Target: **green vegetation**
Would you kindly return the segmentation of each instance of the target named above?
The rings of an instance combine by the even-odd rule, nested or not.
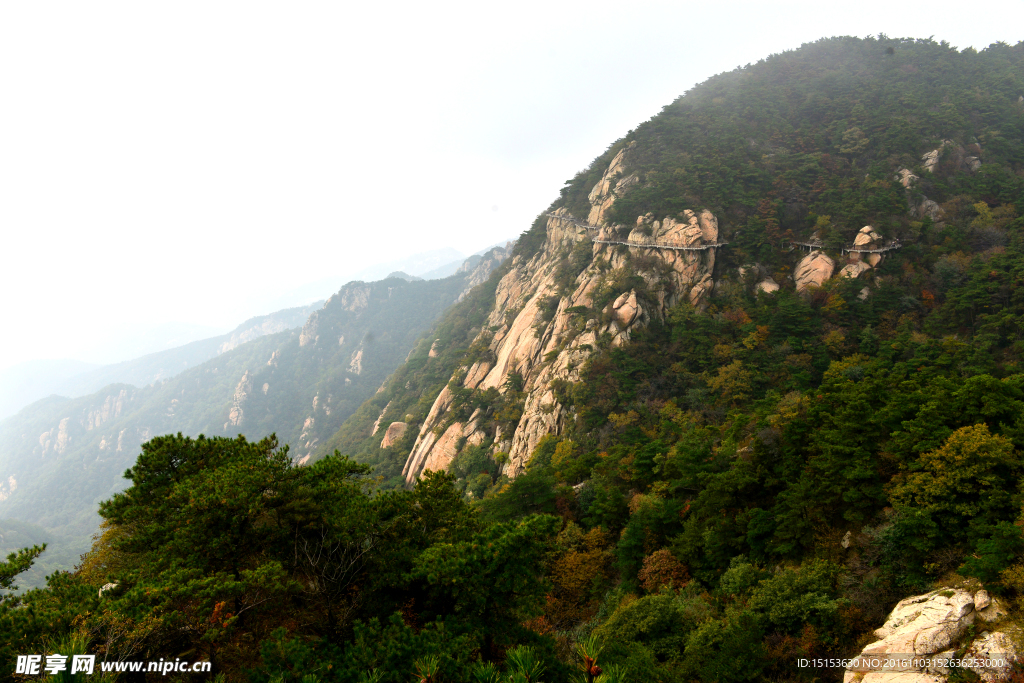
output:
[[[397,488],[404,485],[402,470],[420,427],[437,397],[460,365],[483,358],[490,353],[485,344],[474,343],[493,304],[496,285],[507,267],[503,266],[493,272],[488,281],[475,288],[459,303],[450,309],[445,315],[415,346],[407,359],[372,398],[364,403],[344,425],[318,449],[318,458],[339,449],[360,462],[372,465],[384,488]],[[403,439],[390,448],[381,449],[380,444],[387,427],[395,421],[409,424]],[[466,403],[458,415],[468,417],[472,407]],[[380,419],[377,430],[372,427]],[[435,355],[429,354],[434,347]]]
[[[415,666],[429,666],[449,677],[467,677],[483,652],[490,659],[519,643],[519,667],[564,672],[551,647],[522,624],[536,615],[546,584],[541,570],[558,519],[539,515],[504,524],[482,524],[443,474],[423,478],[414,490],[369,495],[366,467],[336,455],[299,468],[272,437],[256,443],[223,437],[190,439],[180,435],[157,438],[145,444],[137,462],[126,474],[132,485],[100,506],[104,530],[75,572],[51,575],[47,590],[34,590],[0,603],[0,632],[8,635],[5,654],[43,651],[61,637],[83,637],[105,661],[185,657],[212,661],[216,671],[253,680],[356,680],[377,670],[381,681],[405,681]],[[2,588],[41,551],[38,547],[12,556],[0,569]],[[15,657],[5,656],[0,664],[9,675]],[[117,584],[98,595],[99,585]]]
[[[298,458],[314,453],[405,359],[410,348],[465,288],[465,276],[454,276],[441,280],[410,282],[396,278],[371,283],[349,282],[309,319],[304,344],[298,329],[260,337],[167,379],[146,386],[112,385],[95,394],[75,399],[52,397],[32,405],[0,425],[0,517],[42,527],[46,540],[30,539],[30,544],[49,543],[37,566],[21,582],[23,586],[43,586],[45,574],[75,566],[100,521],[95,511],[98,503],[124,487],[120,474],[133,463],[141,444],[154,435],[181,432],[188,435],[233,436],[240,433],[279,434]],[[0,553],[18,549],[13,540],[0,539]],[[352,359],[361,352],[357,367]],[[0,522],[1,535],[8,522]]]
[[[431,405],[446,386],[453,396],[452,421],[479,410],[507,432],[522,409],[523,379],[513,374],[501,392],[464,392],[452,374],[489,354],[484,329],[500,271],[438,322],[384,387],[319,448],[313,465],[296,468],[274,440],[162,437],[149,441],[128,476],[131,486],[99,505],[105,529],[75,572],[51,575],[47,588],[4,601],[0,613],[9,652],[41,650],[49,638],[85,638],[90,651],[109,658],[209,657],[228,681],[746,681],[841,680],[841,672],[795,668],[797,657],[853,656],[901,597],[970,580],[1024,606],[1024,336],[1024,44],[958,52],[942,43],[881,38],[825,40],[712,79],[621,140],[565,188],[557,204],[583,216],[586,195],[619,149],[642,182],[614,206],[623,222],[649,211],[659,216],[709,206],[719,217],[730,249],[721,251],[715,292],[705,310],[679,305],[616,348],[599,341],[576,382],[551,387],[571,416],[561,433],[541,438],[524,472],[509,482],[490,442],[461,448],[448,475],[429,474],[407,491],[400,471]],[[788,277],[798,256],[781,243],[817,232],[830,249],[848,242],[864,223],[905,244],[882,261],[870,282],[837,278],[798,294]],[[730,274],[735,265],[758,261],[783,287],[768,295]],[[527,259],[543,244],[542,220],[515,247]],[[409,424],[403,439],[381,450],[383,430],[395,420]],[[934,173],[921,167],[921,156],[945,141]],[[922,178],[907,191],[893,177],[903,167]],[[585,255],[566,254],[567,282]],[[13,576],[27,561],[15,557],[0,576]],[[981,158],[980,169],[968,166],[960,149]],[[926,196],[942,213],[917,211]]]

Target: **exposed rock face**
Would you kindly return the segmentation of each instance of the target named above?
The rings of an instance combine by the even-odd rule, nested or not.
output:
[[[319,318],[319,311],[314,311],[307,320],[300,333],[299,342],[300,348],[315,343],[319,337],[317,333]]]
[[[871,226],[864,226],[858,233],[854,241],[855,248],[876,248],[876,245],[881,244],[882,238]]]
[[[943,140],[939,147],[922,155],[922,163],[928,172],[933,173],[938,164],[939,159],[943,150],[947,146],[953,146],[952,142],[948,140]]]
[[[435,339],[431,346],[431,347],[428,353],[428,358],[434,358],[439,355],[439,351],[440,339]]]
[[[959,589],[940,589],[930,593],[903,599],[891,612],[884,625],[875,631],[878,641],[865,647],[861,653],[861,662],[845,672],[844,683],[896,683],[906,681],[929,681],[944,683],[950,671],[941,665],[943,659],[954,657],[960,640],[977,621],[983,624],[994,619],[996,604],[984,590],[975,594]],[[1010,637],[1004,632],[987,632],[978,627],[981,633],[969,647],[964,657],[1004,661],[1005,666],[976,667],[972,670],[986,681],[994,681],[1007,671],[1017,655]],[[897,665],[886,668],[880,664],[887,660],[891,663],[901,660]]]
[[[58,454],[63,453],[68,444],[68,418],[60,420],[59,433],[56,428],[46,431],[39,435],[39,444],[42,448],[43,452],[43,458],[45,458],[50,449],[51,444]],[[54,444],[53,437],[54,432],[58,432],[60,436],[57,444]]]
[[[952,157],[954,165],[958,168],[967,170],[973,173],[979,170],[982,164],[980,157],[977,155],[981,153],[980,145],[972,144],[965,148],[949,140],[943,140],[941,145],[936,149],[929,152],[922,156],[922,163],[928,172],[934,173],[942,153],[947,147],[952,149]],[[969,156],[968,151],[975,152]]]
[[[332,304],[335,310],[340,309],[356,313],[365,309],[369,306],[372,290],[372,286],[362,283],[349,283],[339,292],[331,296],[324,305],[323,309],[314,312],[309,316],[300,333],[299,340],[300,347],[318,343],[319,337],[320,320],[322,311]],[[339,345],[343,343],[344,338],[340,337]],[[340,297],[338,303],[333,302]]]
[[[345,287],[339,293],[332,296],[331,300],[336,296],[341,296],[341,307],[345,310],[352,312],[358,312],[367,308],[369,304],[370,296],[372,292],[370,285],[364,285],[360,287]]]
[[[854,241],[854,248],[871,250],[880,249],[883,245],[883,238],[870,226],[864,226],[859,232]],[[870,253],[852,252],[849,257],[856,261],[862,258],[872,267],[877,266],[881,261],[882,257],[882,253]]]
[[[247,369],[238,384],[234,393],[232,406],[229,412],[228,420],[224,427],[226,429],[230,426],[238,426],[242,424],[244,413],[244,405],[252,391],[252,379]]]
[[[937,222],[941,220],[943,213],[938,203],[930,199],[924,199],[917,209],[918,216],[923,217],[928,217]]]
[[[462,301],[472,288],[486,281],[494,270],[511,255],[515,242],[511,241],[506,243],[504,247],[497,247],[484,254],[476,264],[471,266],[473,260],[469,259],[455,272],[460,273],[468,272],[465,289],[461,292],[456,302]]]
[[[985,683],[992,683],[1002,679],[1010,673],[1011,669],[1010,663],[1018,658],[1017,648],[1009,635],[1003,632],[988,632],[983,634],[973,642],[967,654],[967,658],[972,659],[993,662],[1007,662],[1006,666],[995,666],[991,667],[977,666],[970,667]]]
[[[624,155],[626,150],[622,149],[615,156],[601,180],[591,191],[588,198],[592,206],[587,221],[591,225],[601,226],[605,224],[606,215],[617,197],[621,196],[632,186],[639,182],[635,173],[623,176],[624,170]]]
[[[839,276],[854,279],[872,268],[869,264],[863,261],[855,261],[847,265],[842,268],[839,273]]]
[[[780,288],[779,284],[773,279],[771,277],[767,277],[756,284],[756,290],[768,294],[778,291]]]
[[[392,422],[386,431],[381,443],[381,448],[387,448],[391,446],[403,437],[407,430],[408,424],[404,422]]]
[[[835,266],[835,262],[823,252],[815,250],[800,260],[794,272],[794,279],[797,291],[803,291],[811,286],[819,287],[832,276]]]
[[[357,375],[361,374],[362,370],[363,355],[364,351],[362,347],[359,347],[351,356],[348,371]]]
[[[6,481],[0,478],[0,501],[6,500],[13,493],[17,490],[17,481],[14,475],[9,475]]]
[[[612,305],[613,313],[619,324],[625,328],[631,325],[643,312],[642,307],[638,304],[635,290],[631,290],[630,292],[621,294]]]
[[[462,442],[472,444],[493,443],[493,449],[509,452],[504,472],[512,478],[520,474],[541,436],[560,433],[569,412],[557,400],[550,386],[553,380],[579,381],[579,368],[599,345],[619,346],[629,339],[632,331],[654,319],[663,319],[669,308],[685,300],[700,306],[713,287],[714,249],[680,250],[598,243],[593,239],[698,246],[718,242],[719,224],[712,212],[691,210],[656,221],[652,215],[640,216],[632,226],[608,224],[608,212],[615,200],[637,182],[635,174],[625,175],[625,150],[616,155],[599,183],[592,189],[588,225],[601,227],[597,232],[578,227],[563,208],[547,219],[545,245],[529,260],[517,255],[495,291],[495,305],[477,340],[487,343],[490,356],[458,371],[454,380],[466,388],[480,390],[495,388],[504,394],[510,374],[521,376],[525,398],[521,418],[513,433],[492,433],[480,409],[464,422],[445,419],[454,399],[451,388],[442,389],[420,429],[402,474],[411,485],[424,470],[447,468]],[[593,259],[568,286],[560,271],[572,250],[590,249]],[[642,277],[646,287],[614,288],[628,274]]]
[[[896,179],[905,189],[909,189],[919,178],[908,169],[902,168],[897,172]]]
[[[392,401],[389,401],[381,412],[377,419],[373,425],[370,434],[372,435],[376,434],[379,427],[388,409],[392,405]]]
[[[61,454],[65,451],[70,440],[70,437],[68,431],[68,424],[71,418],[65,417],[60,422],[58,426],[58,431],[54,445],[54,449],[57,453]]]
[[[292,320],[271,316],[265,316],[251,327],[234,331],[229,339],[222,343],[218,349],[218,354],[222,354],[250,341],[266,335],[278,333],[293,327]]]
[[[98,409],[90,410],[86,419],[86,429],[91,430],[99,427],[109,420],[119,417],[123,409],[128,396],[127,389],[121,389],[116,396],[108,395],[101,406]]]

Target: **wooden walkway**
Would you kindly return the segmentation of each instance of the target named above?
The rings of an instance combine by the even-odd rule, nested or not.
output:
[[[629,240],[610,240],[591,237],[593,243],[620,245],[631,247],[659,249],[667,249],[681,251],[703,251],[720,247],[727,245],[727,242],[719,242],[688,246],[676,244],[655,242],[653,238],[641,241]],[[547,213],[546,216],[571,223],[579,228],[591,231],[599,231],[600,227],[586,224],[571,216]]]
[[[845,247],[841,249],[841,253],[870,253],[879,254],[898,249],[900,249],[902,245],[898,239],[895,239],[883,247],[876,249],[864,249],[851,247],[847,248]]]
[[[803,247],[807,248],[808,250],[821,249],[825,246],[823,243],[816,241],[803,242],[801,241],[792,241],[785,244],[794,244]]]
[[[601,244],[609,244],[643,248],[666,249],[688,251],[702,251],[726,246],[729,242],[719,242],[688,246],[656,242],[652,239],[640,241],[630,240],[609,240],[592,237],[593,242]],[[879,254],[898,249],[903,245],[896,238],[881,248],[871,249],[864,249],[853,247],[840,247],[841,253],[872,253]],[[600,227],[587,224],[570,215],[548,213],[544,216],[568,222],[579,228],[589,231],[600,231]],[[792,241],[785,244],[797,245],[808,250],[822,249],[826,246],[821,241]]]
[[[841,253],[883,253],[901,248],[903,246],[897,238],[882,247],[873,249],[865,249],[853,247],[840,247]],[[796,245],[809,250],[824,249],[825,245],[821,242],[788,241],[784,243],[784,249],[786,245]]]

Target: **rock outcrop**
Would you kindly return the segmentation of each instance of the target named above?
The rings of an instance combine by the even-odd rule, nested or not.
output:
[[[385,434],[381,442],[381,448],[388,448],[401,439],[407,431],[408,424],[404,422],[393,422],[385,432]]]
[[[421,427],[402,474],[411,485],[424,470],[446,468],[463,444],[491,444],[492,450],[509,453],[503,472],[513,478],[522,471],[538,441],[546,434],[559,434],[570,412],[558,402],[551,388],[552,380],[579,381],[579,369],[595,349],[602,345],[617,346],[629,340],[633,331],[655,319],[663,319],[669,308],[685,300],[701,307],[712,290],[715,249],[700,249],[703,245],[717,243],[720,234],[717,218],[709,211],[687,211],[658,220],[651,214],[638,217],[632,225],[611,224],[609,211],[616,200],[638,182],[636,174],[627,174],[628,148],[616,154],[602,178],[590,193],[589,229],[581,227],[564,208],[548,216],[544,246],[528,259],[518,254],[496,288],[494,307],[476,341],[487,346],[489,356],[457,371],[450,386],[482,391],[494,388],[505,394],[510,375],[521,378],[524,398],[520,420],[511,433],[498,433],[481,409],[463,421],[447,417],[454,401],[451,388],[442,389]],[[565,274],[570,253],[578,258],[588,252],[589,262],[574,278]],[[608,241],[698,247],[695,251],[604,243]],[[636,275],[644,284],[619,285]]]
[[[988,667],[983,661],[970,668],[984,681],[994,682],[1003,676],[1017,657],[1017,651],[1010,633],[1003,631],[989,631],[984,627],[1006,614],[1006,610],[983,589],[974,593],[961,589],[943,588],[929,593],[904,599],[891,612],[884,625],[874,632],[877,641],[865,647],[855,663],[845,674],[843,683],[883,683],[924,682],[945,683],[950,672],[943,661],[953,658],[972,660],[988,660]],[[962,641],[973,624],[978,635],[961,654]]]
[[[897,171],[896,180],[906,189],[910,189],[917,180],[920,178],[907,168],[902,168]]]
[[[392,405],[393,401],[389,401],[382,410],[380,414],[372,426],[370,434],[372,435],[376,434],[379,428],[387,411]],[[377,393],[381,393],[379,389]]]
[[[881,235],[876,232],[872,226],[864,226],[858,233],[854,241],[854,249],[880,249],[883,245],[883,239]],[[850,255],[853,260],[860,260],[863,255],[863,260],[873,267],[880,263],[883,254],[878,253],[868,253],[852,252]]]
[[[981,150],[979,145],[975,144],[968,145],[966,148],[949,140],[943,140],[939,147],[926,153],[922,157],[922,164],[929,173],[934,173],[945,148],[951,148],[955,167],[972,172],[978,171],[982,164],[980,157]]]
[[[872,269],[871,267],[867,262],[857,260],[841,268],[838,276],[855,279],[865,272]]]
[[[605,221],[607,212],[613,204],[616,198],[622,196],[631,187],[639,182],[636,174],[623,175],[625,167],[624,160],[625,148],[617,153],[601,180],[591,191],[588,198],[592,206],[587,220],[590,225],[603,225]]]
[[[348,371],[354,374],[358,375],[362,373],[362,369],[364,349],[360,346],[350,357],[350,362],[348,367]]]
[[[930,173],[934,173],[939,161],[942,152],[946,146],[950,146],[954,143],[948,140],[943,140],[939,147],[926,153],[922,157],[922,163],[926,171]]]
[[[246,370],[236,387],[233,398],[227,421],[224,426],[224,430],[231,426],[240,426],[243,420],[245,403],[252,392],[252,375]]]
[[[832,276],[836,263],[822,251],[815,250],[800,260],[794,272],[794,280],[797,292],[803,291],[810,287],[819,287]]]
[[[942,219],[943,213],[938,203],[933,200],[925,198],[917,208],[916,212],[919,217],[926,217],[930,218],[937,223]]]
[[[515,242],[511,240],[502,247],[495,247],[486,253],[476,261],[468,258],[455,273],[467,273],[465,287],[455,302],[461,302],[472,289],[487,280],[493,271],[511,255]]]

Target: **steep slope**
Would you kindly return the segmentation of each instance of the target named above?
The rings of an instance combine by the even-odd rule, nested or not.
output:
[[[843,680],[843,671],[794,667],[798,657],[851,657],[860,652],[909,652],[893,635],[885,614],[935,596],[936,607],[955,597],[958,630],[916,652],[968,653],[975,600],[988,601],[980,589],[1024,601],[1024,215],[1024,43],[961,51],[927,40],[896,39],[827,39],[709,80],[618,141],[564,189],[519,241],[513,257],[470,305],[440,323],[385,390],[359,409],[336,436],[342,450],[376,464],[386,485],[424,488],[427,470],[445,469],[486,521],[520,523],[538,512],[559,517],[542,612],[530,625],[567,653],[588,634],[604,643],[602,665],[622,665],[631,681]],[[1004,614],[972,647],[986,648],[1024,625],[1021,615]],[[946,671],[907,674],[936,681],[960,680]],[[928,618],[907,632],[935,634]]]
[[[916,254],[927,231],[944,231],[959,244],[992,247],[1007,244],[1005,233],[977,222],[953,234],[949,221],[974,203],[958,196],[986,197],[990,205],[1008,205],[1017,198],[1017,161],[1021,155],[1019,84],[1004,77],[1020,49],[997,45],[980,55],[925,41],[891,41],[890,50],[875,41],[828,40],[707,81],[617,143],[563,189],[561,198],[525,233],[498,283],[487,317],[465,355],[422,418],[387,411],[374,417],[373,437],[382,439],[391,422],[399,422],[402,440],[387,439],[387,449],[407,449],[402,473],[408,486],[425,470],[447,469],[459,452],[473,446],[488,452],[508,478],[520,473],[543,436],[560,434],[573,416],[560,398],[595,351],[620,347],[644,327],[663,325],[670,311],[682,301],[706,309],[714,300],[748,288],[768,294],[782,290],[810,293],[834,279],[855,280],[862,300],[885,288],[905,253]],[[349,439],[346,446],[364,453],[367,444]],[[399,395],[390,397],[393,405],[407,402]]]
[[[709,80],[610,147],[524,234],[508,260],[432,324],[399,367],[309,459],[339,449],[374,467],[372,474],[342,457],[295,468],[264,444],[159,441],[140,458],[134,491],[103,508],[114,525],[80,572],[26,598],[25,609],[7,611],[8,651],[39,651],[57,635],[96,634],[90,646],[127,659],[142,639],[164,661],[214,651],[227,678],[407,681],[435,667],[443,681],[514,678],[511,668],[543,668],[544,681],[567,683],[580,671],[628,681],[690,681],[994,680],[1007,670],[992,659],[1019,656],[1024,598],[1024,136],[1024,43],[958,52],[945,43],[879,38],[826,39]],[[241,361],[230,376],[236,398],[219,413],[258,428],[251,397],[263,380]],[[296,358],[325,353],[339,331],[324,312],[288,345]],[[857,653],[899,655],[901,672],[841,668]],[[0,533],[30,540],[48,530],[2,523]],[[74,436],[41,421],[50,448]],[[246,617],[227,619],[221,595],[232,595]],[[345,311],[363,296],[357,286],[333,304]],[[368,348],[342,359],[349,368],[368,362]],[[928,655],[976,669],[954,672]],[[114,579],[122,589],[91,598]]]
[[[595,348],[602,345],[618,346],[628,341],[633,330],[653,320],[663,320],[669,308],[684,300],[699,305],[713,285],[715,248],[699,249],[718,242],[718,220],[708,211],[686,211],[677,219],[654,220],[651,216],[639,217],[632,229],[619,225],[607,225],[604,216],[625,184],[620,179],[612,190],[612,181],[621,171],[621,150],[591,194],[593,228],[581,227],[561,208],[547,219],[545,244],[532,258],[514,257],[510,269],[497,285],[494,307],[475,343],[486,344],[485,356],[460,370],[456,387],[442,390],[423,424],[403,471],[409,484],[425,469],[446,469],[463,441],[477,446],[487,441],[509,456],[504,472],[513,478],[521,471],[541,436],[560,433],[566,413],[552,390],[552,382],[578,382],[578,370]],[[521,419],[510,429],[485,417],[485,408],[479,406],[466,417],[457,398],[458,386],[471,391],[485,392],[510,387],[510,379],[522,388]],[[621,241],[638,244],[648,237],[652,243],[692,248],[688,250],[616,244]]]
[[[287,309],[249,319],[227,334],[199,340],[123,362],[101,366],[92,366],[72,361],[40,361],[28,364],[20,373],[17,368],[5,371],[0,379],[0,395],[4,397],[0,407],[0,419],[9,417],[31,403],[51,394],[70,397],[78,397],[93,393],[111,384],[129,384],[140,386],[167,379],[252,339],[301,326],[312,311],[322,306],[323,300],[309,305]]]
[[[189,435],[277,434],[282,443],[290,444],[293,458],[303,463],[385,379],[400,364],[423,331],[472,285],[502,261],[499,249],[477,268],[442,280],[409,282],[398,277],[371,283],[350,282],[308,317],[301,329],[263,336],[250,340],[172,378],[142,387],[118,384],[77,400],[54,397],[38,402],[0,424],[0,516],[40,525],[59,540],[41,561],[43,566],[65,565],[86,548],[88,535],[97,528],[96,504],[124,486],[121,474],[135,460],[139,445],[155,435],[179,432]]]

